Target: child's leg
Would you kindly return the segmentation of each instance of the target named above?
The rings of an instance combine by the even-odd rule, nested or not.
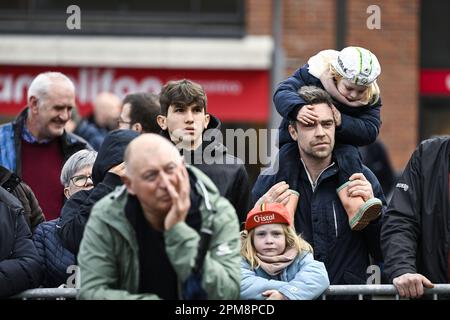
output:
[[[338,177],[340,186],[345,183],[349,181],[350,176],[354,173],[359,173],[363,171],[362,166],[363,166],[361,156],[359,152],[358,148],[352,145],[344,144],[336,144],[334,148],[334,155],[336,159],[339,169]]]
[[[347,191],[350,176],[354,173],[360,173],[363,171],[361,158],[358,150],[356,146],[337,144],[334,150],[334,154],[339,168],[339,187],[337,190],[338,195],[347,213],[349,219],[349,223],[352,230],[362,230],[367,226],[369,222],[378,217],[381,212],[382,204],[381,199],[373,198],[366,201],[361,197],[349,197]]]

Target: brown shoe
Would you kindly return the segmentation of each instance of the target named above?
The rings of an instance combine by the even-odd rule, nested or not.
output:
[[[376,198],[372,198],[365,202],[361,196],[355,197],[349,197],[347,193],[348,185],[351,181],[348,181],[337,189],[338,195],[345,209],[348,216],[350,228],[353,230],[358,231],[364,229],[371,221],[375,219],[380,215],[382,207],[382,203],[380,199]]]

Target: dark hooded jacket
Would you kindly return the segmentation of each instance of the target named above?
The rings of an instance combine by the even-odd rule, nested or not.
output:
[[[117,186],[123,183],[120,177],[108,171],[113,167],[123,162],[125,150],[130,141],[139,135],[137,132],[130,130],[116,130],[109,133],[101,146],[92,170],[92,177],[95,188],[88,190],[82,190],[74,194],[65,204],[61,213],[61,218],[57,226],[59,235],[65,248],[77,255],[79,247],[83,234],[86,223],[93,205],[113,190]]]
[[[40,223],[45,221],[45,218],[37,200],[31,188],[27,184],[23,182],[19,176],[0,165],[0,186],[1,186],[17,198],[21,203],[23,207],[24,211],[24,215],[25,219],[29,226],[33,233],[35,229]]]
[[[420,273],[434,283],[448,283],[448,254],[450,246],[449,180],[450,136],[430,139],[422,142],[417,148],[411,157],[402,175],[394,189],[393,195],[386,214],[381,233],[381,243],[385,264],[385,272],[391,282],[394,278],[406,273]]]
[[[37,287],[40,283],[42,275],[42,270],[39,261],[38,254],[31,238],[31,233],[23,215],[23,209],[18,199],[17,199],[0,186],[0,298],[5,298],[19,293],[24,290]]]
[[[182,150],[181,152],[185,159],[186,163],[194,166],[199,169],[211,179],[217,187],[221,195],[227,199],[234,207],[240,223],[245,221],[247,214],[250,209],[251,196],[249,179],[243,161],[227,153],[227,149],[222,143],[220,128],[221,124],[219,119],[210,114],[210,122],[203,134],[203,141],[202,146],[193,151]],[[169,137],[165,131],[162,135]]]

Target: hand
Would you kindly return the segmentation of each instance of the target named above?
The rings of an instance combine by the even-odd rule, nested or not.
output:
[[[315,108],[311,105],[305,105],[298,111],[296,119],[301,123],[305,125],[314,124],[319,119],[317,114],[313,109]]]
[[[263,203],[280,203],[286,206],[289,201],[289,196],[290,198],[291,193],[289,190],[289,186],[285,181],[281,181],[274,185],[256,202],[255,207],[259,206]]]
[[[335,122],[335,124],[337,127],[341,125],[342,121],[342,117],[340,112],[333,104],[332,106],[332,111]]]
[[[118,175],[120,177],[124,177],[126,173],[125,164],[124,162],[123,162],[118,165],[115,166],[108,170],[108,172]]]
[[[287,300],[287,298],[281,293],[277,290],[267,290],[261,294],[266,297],[267,297],[266,300]]]
[[[351,181],[348,186],[347,192],[349,197],[355,197],[360,196],[366,201],[374,197],[372,186],[371,184],[365,177],[362,173],[355,173],[348,179]]]
[[[434,284],[429,280],[421,274],[416,274],[407,273],[393,279],[393,285],[397,288],[398,292],[401,297],[412,298],[418,298],[422,296],[424,292],[424,287],[429,288],[433,288]]]
[[[170,181],[167,175],[162,175],[162,178],[166,184],[168,191],[172,201],[172,205],[168,213],[165,218],[164,223],[164,229],[167,230],[171,229],[176,223],[180,222],[185,221],[187,215],[190,208],[190,187],[189,176],[186,168],[184,165],[180,165],[177,169],[176,175],[174,184],[171,180]]]

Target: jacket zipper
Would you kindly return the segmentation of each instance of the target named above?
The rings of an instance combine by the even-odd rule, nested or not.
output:
[[[333,208],[333,212],[334,220],[335,229],[336,239],[338,236],[337,221],[336,213],[335,211],[334,200],[332,203]]]

